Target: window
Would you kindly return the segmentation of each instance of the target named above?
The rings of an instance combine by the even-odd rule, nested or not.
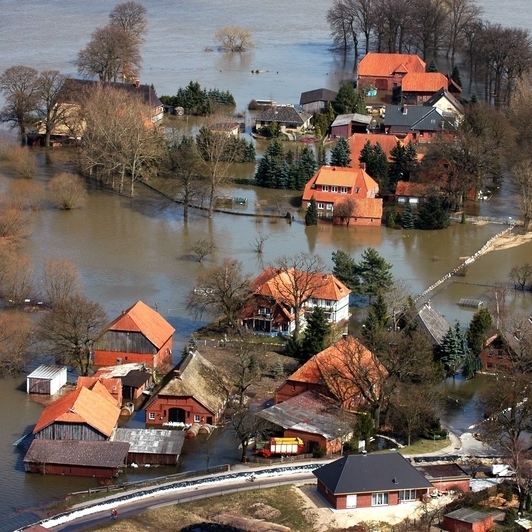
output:
[[[372,496],[372,506],[375,506],[388,505],[388,493],[373,493]]]
[[[155,413],[153,412],[149,412],[149,416],[148,414],[149,420],[154,420],[155,418]]]
[[[345,194],[346,193],[348,192],[348,187],[341,187],[340,192]]]
[[[194,414],[194,422],[200,422],[201,420],[201,416],[196,414],[195,416]]]
[[[322,191],[328,191],[329,189],[328,185],[322,185]]]
[[[331,210],[332,212],[333,208],[333,204],[327,204],[327,210]]]
[[[356,187],[355,192],[357,194],[361,193],[360,192],[360,187]]]
[[[411,501],[415,501],[416,499],[416,490],[414,489],[408,489],[406,490],[402,490],[399,492],[399,496],[400,500],[404,502]]]
[[[331,186],[331,192],[338,192],[338,187],[336,186]]]
[[[318,209],[322,209],[323,211],[324,207],[324,204],[322,203],[318,203],[317,205]]]

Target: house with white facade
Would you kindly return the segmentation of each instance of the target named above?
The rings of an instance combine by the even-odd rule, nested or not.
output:
[[[295,330],[295,299],[304,302],[300,311],[300,321],[303,329],[306,325],[305,314],[312,311],[316,306],[323,308],[326,316],[332,324],[338,324],[349,318],[349,295],[351,291],[332,274],[302,272],[294,269],[286,270],[280,270],[273,268],[267,268],[252,283],[251,292],[240,315],[240,324],[252,332],[275,335],[289,335]],[[296,287],[301,292],[297,293]]]

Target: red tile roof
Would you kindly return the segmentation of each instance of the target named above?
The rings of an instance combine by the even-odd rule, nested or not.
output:
[[[61,397],[47,406],[42,413],[33,431],[34,435],[54,422],[73,423],[85,423],[108,437],[110,436],[118,420],[120,413],[120,409],[108,398],[104,398],[105,393],[109,394],[106,389],[102,387],[96,392],[92,391],[85,387],[81,387]]]
[[[369,52],[360,62],[357,71],[358,76],[363,76],[388,77],[396,73],[425,72],[426,64],[422,61],[420,57],[414,54],[397,54],[377,53]]]
[[[141,301],[138,301],[108,325],[102,334],[109,330],[121,331],[140,332],[158,349],[162,348],[169,338],[174,334],[175,330],[160,314]]]
[[[426,197],[430,195],[430,190],[431,186],[434,186],[429,183],[418,183],[403,181],[398,181],[397,184],[395,194],[396,196],[419,197]]]
[[[109,400],[113,405],[119,406],[117,398],[112,395],[118,392],[116,391],[122,388],[122,381],[118,378],[109,378],[98,376],[99,377],[93,376],[92,377],[86,376],[78,377],[76,388],[86,387],[92,391],[101,395],[104,399]]]
[[[438,72],[420,72],[418,73],[409,73],[404,76],[401,83],[403,92],[405,93],[410,92],[422,92],[434,94],[442,88],[446,90],[448,89],[449,82],[446,76]]]
[[[372,146],[373,146],[379,143],[386,154],[389,160],[391,160],[391,151],[396,145],[398,141],[403,146],[403,142],[393,135],[387,134],[353,134],[348,140],[351,153],[351,164],[354,168],[359,166],[359,158],[365,143],[369,140]]]
[[[380,381],[379,376],[386,371],[372,352],[365,347],[355,338],[351,336],[347,336],[328,348],[315,355],[291,375],[287,378],[287,382],[295,382],[324,385],[338,398],[344,402],[358,395],[359,391],[350,375],[358,368],[364,368],[371,375],[375,376],[374,381]]]

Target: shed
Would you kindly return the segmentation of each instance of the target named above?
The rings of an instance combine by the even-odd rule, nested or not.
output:
[[[142,429],[137,429],[117,428],[111,438],[111,441],[120,441],[129,443],[128,463],[146,464],[155,465],[175,465],[181,453],[185,437],[185,432],[178,430]]]
[[[450,532],[486,532],[493,529],[493,514],[476,511],[468,508],[462,508],[449,513],[444,516],[442,528]]]
[[[59,366],[41,365],[28,376],[26,381],[27,385],[27,393],[32,393],[50,395],[55,394],[67,381],[67,370],[66,366]]]
[[[431,483],[436,489],[441,491],[454,490],[465,492],[470,492],[470,477],[457,463],[445,463],[443,464],[424,464],[416,466],[416,467]]]
[[[34,439],[24,459],[25,472],[74,476],[83,476],[101,478],[111,478],[117,476],[121,467],[125,464],[130,443],[124,442],[94,441],[64,440],[46,440]]]

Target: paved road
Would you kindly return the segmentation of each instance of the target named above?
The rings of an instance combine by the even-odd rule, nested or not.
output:
[[[253,483],[246,480],[251,473],[239,473],[201,479],[179,483],[173,485],[183,484],[187,486],[171,492],[163,487],[159,487],[153,490],[143,490],[144,498],[126,501],[126,498],[141,494],[141,490],[124,495],[107,497],[91,505],[74,509],[70,514],[71,520],[51,527],[53,520],[44,525],[50,530],[69,532],[80,531],[99,526],[109,522],[111,509],[116,507],[119,513],[118,519],[133,516],[146,510],[172,504],[181,503],[212,496],[216,496],[246,490],[270,487],[286,484],[301,483],[316,480],[310,469],[305,471],[291,471],[287,467],[285,472],[270,473],[279,467],[263,470],[255,471],[256,479]]]

